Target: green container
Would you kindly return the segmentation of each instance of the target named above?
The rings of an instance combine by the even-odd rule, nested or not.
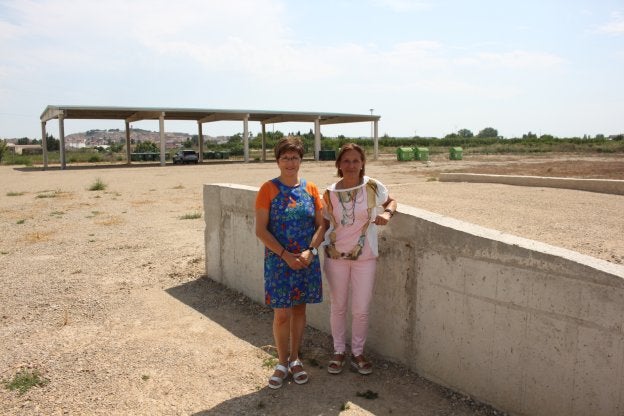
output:
[[[139,153],[131,153],[131,161],[140,161],[141,159],[141,154]]]
[[[336,151],[334,150],[319,150],[319,160],[323,161],[330,160],[336,160]]]
[[[415,160],[424,161],[428,161],[429,159],[429,152],[428,148],[419,147],[415,147],[413,150],[414,154],[414,158]]]
[[[406,147],[398,147],[396,153],[397,151],[397,160],[400,161],[409,161],[414,160],[414,152],[412,148]]]
[[[204,159],[215,159],[215,152],[211,151],[207,151],[209,152],[204,152],[203,155]]]
[[[214,154],[214,158],[217,159],[222,159],[223,157],[223,155],[221,151],[215,151]]]
[[[221,154],[221,158],[224,159],[229,159],[230,155],[230,152],[228,151],[222,151]]]
[[[463,156],[463,149],[460,147],[452,147],[450,150],[450,160],[462,160]]]

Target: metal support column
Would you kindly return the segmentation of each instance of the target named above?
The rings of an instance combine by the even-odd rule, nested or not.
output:
[[[199,154],[199,163],[203,162],[203,155],[204,151],[203,146],[204,148],[203,133],[203,127],[202,123],[198,120],[198,134]]]
[[[164,121],[165,114],[166,113],[162,112],[159,118],[159,122],[160,144],[160,164],[161,166],[165,166],[165,142]]]
[[[244,158],[244,162],[249,162],[249,143],[248,130],[248,126],[249,114],[247,114],[244,118],[243,122],[244,122],[243,136]]]
[[[63,171],[66,167],[65,141],[64,128],[64,114],[60,114],[58,118],[59,124],[59,140],[60,160],[61,168]]]
[[[43,169],[46,170],[48,166],[48,159],[47,144],[46,123],[47,122],[41,122],[42,141],[43,157]]]
[[[131,163],[131,151],[130,130],[130,124],[126,119],[125,124],[125,134],[126,154],[127,160],[126,164],[130,165]]]
[[[378,120],[375,120],[374,123],[374,160],[377,160],[378,158]]]
[[[266,127],[265,123],[263,123],[261,124],[262,134],[262,162],[266,162]]]
[[[314,126],[315,130],[314,151],[314,160],[318,161],[319,159],[319,155],[321,146],[320,129],[320,118],[316,118]]]

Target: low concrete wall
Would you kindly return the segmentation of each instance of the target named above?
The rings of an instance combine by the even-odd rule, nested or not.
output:
[[[569,189],[612,194],[624,195],[624,180],[594,179],[563,178],[555,177],[520,176],[504,175],[472,174],[470,173],[440,173],[439,180],[443,182],[467,182],[496,183],[512,185],[542,187],[549,187]]]
[[[515,415],[624,415],[624,267],[567,250],[516,237],[400,204],[399,211],[388,227],[383,227],[380,236],[380,259],[371,315],[371,327],[367,347],[391,360],[402,363],[426,378],[466,394]],[[243,293],[258,302],[263,302],[263,246],[255,236],[254,202],[257,188],[224,184],[204,185],[206,268],[209,277]],[[328,332],[329,296],[325,285],[325,302],[308,308],[308,324]]]

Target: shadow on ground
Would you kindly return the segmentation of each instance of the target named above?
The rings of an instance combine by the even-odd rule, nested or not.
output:
[[[430,382],[405,368],[377,357],[372,352],[368,354],[376,367],[373,375],[363,376],[347,369],[341,375],[329,375],[324,367],[332,346],[330,336],[307,326],[301,356],[311,381],[304,386],[296,385],[290,378],[280,390],[272,390],[264,385],[256,392],[227,400],[210,409],[196,413],[195,415],[302,415],[338,415],[348,408],[348,414],[402,415],[501,415],[505,414],[464,396]],[[273,352],[272,324],[272,311],[267,306],[256,304],[244,295],[227,288],[204,275],[194,280],[166,290],[168,294],[201,313],[239,338],[269,353]]]

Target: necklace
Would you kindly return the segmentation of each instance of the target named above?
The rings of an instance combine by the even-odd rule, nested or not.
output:
[[[340,204],[342,208],[342,213],[341,224],[344,226],[354,225],[355,221],[355,207],[357,200],[359,189],[349,191],[337,192],[338,197]]]

